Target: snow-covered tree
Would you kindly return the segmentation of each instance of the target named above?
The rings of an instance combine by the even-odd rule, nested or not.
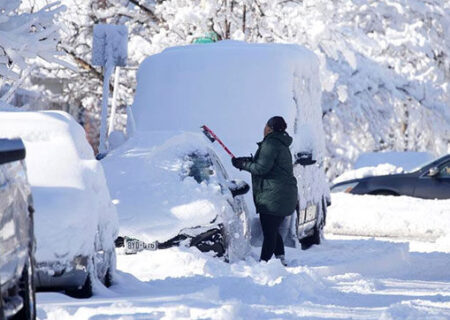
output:
[[[301,2],[266,2],[263,7],[264,19],[261,24],[271,30],[275,41],[300,43],[315,51],[321,62],[321,78],[324,90],[323,101],[324,124],[327,135],[328,156],[326,166],[329,170],[328,175],[332,177],[349,167],[359,154],[366,151],[403,150],[429,151],[439,154],[450,152],[450,84],[450,42],[447,34],[450,26],[450,3],[433,0],[422,1],[408,0],[383,1],[367,0],[349,1],[305,0]]]
[[[101,70],[91,65],[92,27],[94,23],[102,22],[128,25],[129,32],[129,67],[122,71],[119,96],[119,105],[131,104],[135,85],[135,70],[145,57],[158,52],[169,46],[188,44],[209,32],[215,32],[220,39],[245,40],[251,42],[286,42],[304,45],[316,53],[321,63],[321,80],[324,91],[322,104],[328,156],[325,162],[330,179],[348,168],[360,153],[367,151],[400,150],[431,151],[437,155],[450,151],[450,39],[447,34],[450,29],[450,2],[437,0],[305,0],[299,1],[267,0],[63,0],[69,9],[61,19],[69,33],[64,39],[62,47],[80,67],[80,72],[72,72],[58,66],[48,69],[48,75],[41,71],[40,76],[63,79],[63,94],[55,95],[56,100],[62,98],[75,115],[81,110],[95,120],[91,127],[97,129],[100,103],[102,75]]]
[[[42,59],[48,62],[61,64],[65,64],[62,60],[58,59],[58,55],[62,54],[57,50],[57,45],[59,41],[59,29],[55,22],[55,16],[65,8],[58,2],[46,5],[36,12],[19,12],[21,1],[17,0],[0,0],[0,87],[3,93],[0,98],[0,104],[5,107],[12,101],[15,93],[29,76],[36,64],[38,59]]]

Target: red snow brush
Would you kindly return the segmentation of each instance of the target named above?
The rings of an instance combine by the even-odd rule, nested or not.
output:
[[[200,128],[202,128],[203,132],[208,139],[213,143],[216,141],[220,144],[227,153],[233,158],[235,158],[235,157],[232,153],[225,145],[217,136],[214,132],[205,125],[204,125]]]

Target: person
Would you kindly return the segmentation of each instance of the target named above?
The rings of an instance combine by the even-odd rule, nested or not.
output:
[[[274,254],[286,266],[285,253],[283,240],[280,234],[279,229],[282,224],[285,217],[291,215],[295,210],[298,198],[297,182],[293,172],[293,165],[292,156],[289,148],[293,140],[286,131],[287,125],[284,119],[278,115],[269,119],[264,129],[264,139],[258,143],[259,147],[254,157],[238,157],[232,158],[232,163],[234,167],[251,173],[252,179],[253,198],[255,203],[256,211],[259,215],[264,239],[261,251],[260,261],[269,261]]]

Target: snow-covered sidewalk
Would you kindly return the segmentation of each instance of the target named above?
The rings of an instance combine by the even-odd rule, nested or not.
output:
[[[77,300],[58,293],[38,293],[38,319],[275,319],[446,319],[450,319],[450,249],[428,238],[425,246],[422,240],[400,240],[396,234],[396,239],[339,236],[328,233],[323,244],[306,251],[287,248],[287,255],[291,265],[287,269],[275,260],[266,264],[257,262],[258,248],[254,249],[253,256],[236,264],[228,264],[192,249],[176,248],[118,257],[118,273],[115,284],[109,289],[97,285],[95,297],[87,300]],[[329,224],[338,223],[343,226],[350,226],[351,215],[341,215],[343,203],[348,203],[348,211],[360,205],[361,198],[356,197],[333,197],[334,204],[329,212]],[[398,204],[392,207],[386,198],[363,197],[371,206],[373,201],[384,207],[385,215],[391,216],[399,210]],[[414,211],[418,205],[415,199],[397,198],[405,203],[405,210]],[[429,216],[444,218],[431,209]],[[410,224],[416,224],[416,220],[412,218]]]

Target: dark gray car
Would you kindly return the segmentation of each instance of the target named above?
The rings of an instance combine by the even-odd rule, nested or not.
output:
[[[446,155],[411,172],[398,174],[368,177],[350,180],[338,183],[332,186],[331,192],[344,192],[354,194],[391,195],[402,195],[427,199],[450,199],[450,155]]]
[[[25,147],[20,139],[0,139],[0,283],[1,287],[0,294],[0,319],[35,319],[35,293],[33,280],[34,262],[33,210],[31,194],[24,163],[25,153]]]

